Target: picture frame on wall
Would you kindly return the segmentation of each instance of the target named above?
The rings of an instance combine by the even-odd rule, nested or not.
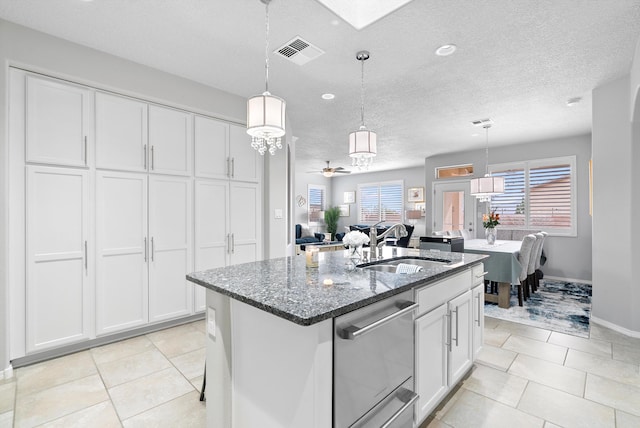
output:
[[[408,194],[407,198],[408,202],[423,202],[424,200],[424,188],[422,187],[414,187],[408,189]]]
[[[344,198],[343,202],[346,204],[356,203],[355,202],[355,191],[346,191],[348,192],[344,192]]]
[[[346,217],[350,216],[350,206],[347,204],[341,204],[343,205],[338,205],[338,206],[340,210],[340,217]]]

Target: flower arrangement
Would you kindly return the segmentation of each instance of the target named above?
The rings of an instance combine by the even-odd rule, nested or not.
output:
[[[489,214],[483,214],[483,227],[487,229],[492,229],[501,223],[499,222],[500,216],[494,210]]]
[[[344,236],[342,241],[344,245],[351,247],[357,247],[361,246],[370,242],[369,236],[360,231],[355,230],[349,232]]]

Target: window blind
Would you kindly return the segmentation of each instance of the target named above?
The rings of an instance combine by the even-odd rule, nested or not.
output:
[[[382,221],[386,223],[403,223],[403,200],[404,188],[402,180],[393,182],[373,183],[358,185],[359,205],[359,209],[358,222],[364,224],[373,224]]]

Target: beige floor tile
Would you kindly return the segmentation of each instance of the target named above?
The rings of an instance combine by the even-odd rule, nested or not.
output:
[[[501,320],[498,325],[495,329],[509,332],[513,335],[534,339],[539,341],[546,342],[550,336],[551,331],[530,326],[522,324],[515,323],[503,320]]]
[[[15,428],[36,426],[56,419],[109,399],[99,375],[95,374],[81,379],[76,380],[44,390],[28,394],[22,394],[18,390],[15,412]]]
[[[14,412],[12,411],[8,411],[10,412],[1,413],[0,416],[0,428],[12,428],[13,426],[13,416]]]
[[[493,346],[497,347],[501,347],[505,342],[511,334],[510,332],[502,330],[490,329],[485,329],[484,334],[484,343]]]
[[[203,318],[203,320],[196,321],[190,324],[198,330],[204,332],[202,333],[206,333],[206,322]]]
[[[527,384],[527,380],[520,377],[511,375],[500,370],[483,366],[477,366],[471,375],[464,382],[463,387],[469,390],[512,407],[516,407]]]
[[[563,364],[567,351],[566,347],[556,345],[547,343],[543,343],[534,339],[514,335],[510,336],[502,347],[502,349],[510,350],[515,352],[520,353],[559,364]]]
[[[519,354],[514,361],[509,370],[508,373],[557,389],[567,392],[580,397],[583,397],[585,385],[586,372],[567,367],[547,361],[532,357],[523,354]]]
[[[149,338],[164,355],[170,358],[190,352],[199,349],[204,348],[206,344],[206,334],[192,326],[190,323],[185,325],[174,328],[152,333],[148,335]]]
[[[171,361],[180,372],[188,379],[192,379],[203,375],[206,356],[206,348],[204,348],[171,358]]]
[[[15,382],[7,383],[0,386],[0,414],[13,410],[15,399],[15,394],[16,386]]]
[[[202,387],[203,381],[204,376],[202,375],[188,380],[190,381],[190,382],[198,392],[200,392]]]
[[[420,428],[452,428],[450,425],[446,424],[440,420],[433,418],[430,417],[425,420],[419,427]]]
[[[39,426],[38,428],[84,428],[88,427],[95,428],[121,428],[122,425],[110,401],[105,401],[95,405]]]
[[[482,364],[505,371],[508,369],[518,353],[511,351],[485,344],[476,361],[477,363]]]
[[[147,351],[154,348],[153,344],[145,335],[132,338],[117,342],[91,349],[91,353],[97,365],[100,364],[109,362]]]
[[[640,348],[640,339],[634,338],[628,336],[592,322],[590,326],[590,338],[597,339],[625,345]]]
[[[612,353],[612,346],[611,342],[604,341],[596,339],[588,339],[579,337],[556,332],[552,332],[548,342],[554,344],[604,357],[611,357]]]
[[[457,401],[461,395],[465,392],[465,388],[458,388],[453,395],[450,396],[449,399],[445,399],[438,407],[441,407],[437,410],[436,410],[432,416],[439,420],[449,411]]]
[[[171,367],[169,360],[157,349],[153,348],[145,352],[133,355],[103,364],[98,364],[98,368],[101,374],[106,387],[108,388],[137,379],[152,373]]]
[[[624,384],[602,377],[591,374],[588,374],[586,383],[585,398],[623,411],[634,415],[640,417],[640,388]]]
[[[546,421],[544,425],[544,428],[564,428],[560,426],[547,421]]]
[[[616,409],[616,428],[636,428],[640,427],[640,417],[633,415],[627,413]]]
[[[613,346],[613,359],[633,364],[640,364],[640,348],[634,345],[630,345],[632,346],[622,344],[614,343]]]
[[[97,373],[97,370],[89,351],[84,351],[51,360],[29,366],[23,367],[16,370],[17,384],[17,395],[27,394],[43,390],[75,380],[83,378]]]
[[[467,427],[471,428],[484,427],[499,428],[501,427],[508,428],[519,427],[517,428],[533,427],[542,428],[544,422],[542,419],[529,415],[518,410],[470,391],[465,391],[447,413],[442,417],[442,421],[451,426],[458,428]]]
[[[598,357],[594,355],[574,350],[569,350],[565,364],[565,366],[574,368],[623,383],[635,386],[640,388],[640,375],[638,371],[638,364],[632,364],[605,358]]]
[[[194,390],[193,386],[173,367],[149,375],[124,384],[119,385],[109,389],[109,393],[115,408],[119,416],[123,420],[129,418]]]
[[[486,316],[485,317],[485,321],[484,326],[485,330],[490,329],[494,329],[498,324],[499,326],[500,320],[498,319]]]
[[[191,392],[161,405],[144,412],[124,421],[123,424],[125,428],[129,427],[142,428],[147,427],[151,428],[164,427],[178,427],[185,428],[206,427],[206,410],[205,403],[199,401],[199,394],[196,392]]]
[[[530,381],[517,408],[527,413],[540,417],[548,421],[566,428],[615,428],[615,416],[612,408]]]

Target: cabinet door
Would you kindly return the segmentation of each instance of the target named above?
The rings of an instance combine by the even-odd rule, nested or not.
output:
[[[26,187],[27,202],[26,221],[27,264],[26,269],[27,352],[39,351],[87,339],[90,335],[91,287],[88,254],[89,183],[87,171],[62,168],[27,166]]]
[[[89,102],[90,92],[85,88],[43,77],[28,75],[26,79],[26,161],[71,166],[87,166],[87,131],[89,124]]]
[[[98,335],[110,333],[148,323],[148,278],[147,255],[147,174],[97,172],[96,179],[96,329]]]
[[[483,347],[484,327],[484,283],[472,289],[473,318],[472,321],[473,347],[473,360],[475,361]]]
[[[150,171],[156,173],[178,175],[190,175],[192,154],[192,118],[191,114],[181,111],[153,105],[149,105],[149,141]]]
[[[232,182],[230,186],[229,220],[230,244],[230,255],[229,264],[236,264],[256,261],[262,259],[261,234],[261,195],[258,185],[251,183],[236,183]]]
[[[224,179],[228,178],[228,172],[230,168],[229,149],[229,124],[224,122],[201,116],[196,116],[194,120],[195,164],[195,177]]]
[[[95,139],[96,167],[101,168],[143,172],[147,170],[147,104],[129,98],[97,92],[95,98],[95,114],[96,120]]]
[[[428,416],[439,402],[448,392],[447,373],[447,359],[448,353],[447,340],[448,336],[447,305],[443,304],[417,319],[415,323],[416,357],[415,377],[416,393],[420,395],[415,407],[416,419],[418,423]]]
[[[451,326],[450,338],[451,342],[449,360],[449,385],[455,385],[472,365],[472,329],[471,331],[473,307],[472,306],[472,292],[469,290],[449,302],[449,314],[451,318],[450,324]]]
[[[193,302],[192,286],[185,278],[186,274],[193,271],[191,255],[192,237],[191,203],[192,199],[191,182],[189,178],[151,175],[149,179],[149,222],[150,248],[149,317],[151,322],[177,317],[191,313]]]
[[[197,179],[195,184],[195,270],[197,271],[226,266],[228,254],[228,215],[229,183],[224,181]],[[206,307],[206,295],[204,287],[195,286],[195,311],[203,311]]]
[[[255,182],[259,182],[262,174],[262,166],[263,158],[251,145],[251,138],[246,132],[246,128],[242,126],[234,124],[230,124],[230,149],[231,165],[230,178],[234,180],[248,181]]]

